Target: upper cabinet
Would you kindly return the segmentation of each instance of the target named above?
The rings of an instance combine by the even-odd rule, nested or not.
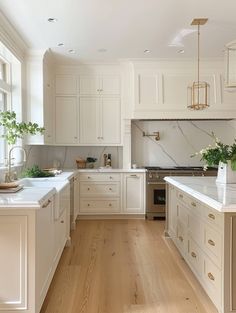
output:
[[[226,45],[225,54],[225,87],[228,88],[236,88],[236,41],[232,41]]]
[[[36,55],[31,55],[27,57],[26,64],[26,71],[27,85],[26,83],[27,91],[26,95],[27,107],[27,120],[36,123],[45,128],[44,135],[28,136],[27,140],[27,144],[54,144],[54,89],[53,82],[54,78],[53,69],[53,65],[51,61],[49,52],[44,54]]]
[[[107,96],[105,95],[111,96],[109,95],[119,96],[120,94],[120,78],[119,76],[111,75],[105,76],[81,75],[79,78],[79,94],[82,95],[90,95]]]
[[[121,116],[120,79],[120,75],[110,75],[90,74],[57,74],[55,77],[55,144],[72,145],[121,145]]]
[[[194,64],[192,71],[190,65],[173,63],[171,67],[169,63],[166,67],[162,65],[150,67],[150,64],[142,65],[142,68],[136,68],[134,65],[133,78],[133,85],[134,95],[133,112],[132,117],[139,119],[192,119],[231,118],[236,118],[236,90],[230,92],[224,88],[224,77],[218,63],[216,67],[208,66],[200,72],[200,79],[207,82],[210,86],[209,93],[209,108],[198,111],[189,110],[187,107],[189,98],[188,88],[196,78],[194,68]]]

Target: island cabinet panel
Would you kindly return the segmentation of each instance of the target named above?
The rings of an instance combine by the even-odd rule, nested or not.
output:
[[[27,216],[0,216],[0,245],[1,249],[0,258],[0,311],[4,312],[21,310],[25,310],[27,307],[27,290],[28,286],[27,269]]]
[[[236,218],[236,213],[232,212],[220,212],[213,208],[205,204],[198,199],[169,183],[167,187],[168,192],[167,213],[167,233],[171,238],[201,284],[217,308],[222,313],[231,313],[236,312]]]

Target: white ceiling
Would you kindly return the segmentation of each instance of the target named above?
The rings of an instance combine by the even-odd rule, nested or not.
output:
[[[209,17],[208,23],[201,28],[201,56],[206,57],[219,57],[223,55],[224,45],[228,42],[236,39],[236,0],[230,0],[225,1],[219,0],[115,0],[11,0],[0,0],[0,9],[22,36],[30,48],[37,49],[51,48],[53,52],[79,59],[98,59],[111,60],[123,58],[147,58],[192,57],[196,55],[196,46],[197,40],[196,33],[187,30],[195,30],[196,26],[189,26],[194,17]],[[52,24],[46,20],[50,17],[55,17],[59,20]],[[72,55],[68,53],[68,49],[76,49],[76,54]],[[178,49],[185,49],[185,54],[177,54]],[[65,47],[56,47],[59,42],[64,42]],[[146,55],[143,51],[148,48],[151,52]],[[107,52],[98,52],[98,49],[107,49]],[[170,46],[171,42],[176,46]]]

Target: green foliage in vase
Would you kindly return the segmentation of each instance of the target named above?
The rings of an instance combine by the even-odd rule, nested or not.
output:
[[[1,137],[5,139],[7,143],[12,145],[16,144],[16,142],[18,138],[22,138],[26,134],[35,135],[38,133],[42,134],[45,129],[41,127],[36,123],[28,122],[29,123],[21,122],[17,122],[16,117],[16,113],[13,111],[1,111],[0,114],[0,126],[4,126],[4,133]]]
[[[232,145],[225,144],[220,141],[215,135],[216,134],[212,133],[212,136],[214,140],[214,146],[210,145],[191,156],[192,157],[198,155],[202,156],[201,157],[201,162],[203,159],[206,163],[205,168],[209,166],[215,166],[219,165],[219,162],[223,162],[223,163],[227,164],[228,161],[231,161],[231,164],[232,170],[236,170],[236,138],[234,141]]]

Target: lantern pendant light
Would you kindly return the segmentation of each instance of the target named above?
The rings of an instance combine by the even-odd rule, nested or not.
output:
[[[197,70],[197,81],[194,81],[192,85],[188,87],[188,108],[194,110],[202,110],[208,107],[209,107],[209,85],[208,83],[204,81],[200,81],[200,25],[204,25],[209,20],[206,18],[197,18],[192,21],[191,25],[197,25],[198,27],[198,49]]]

